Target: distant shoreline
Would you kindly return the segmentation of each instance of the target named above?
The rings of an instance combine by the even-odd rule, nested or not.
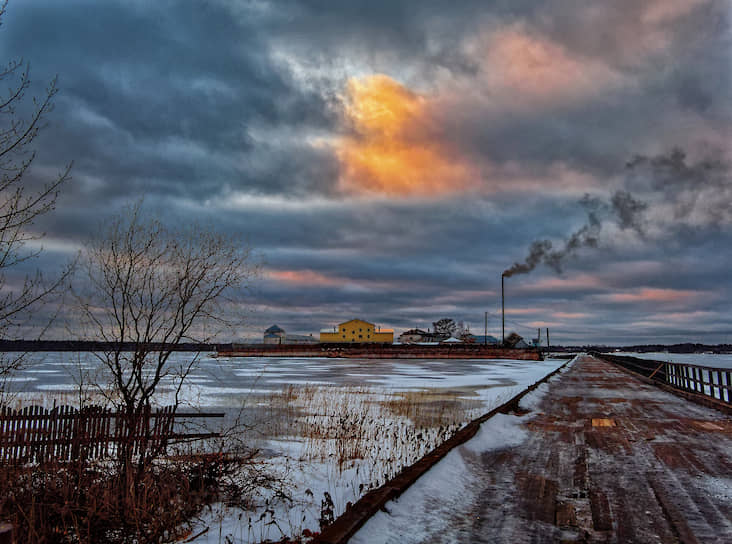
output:
[[[668,345],[660,344],[648,344],[625,346],[590,345],[572,346],[553,345],[548,348],[542,346],[542,351],[572,353],[592,351],[609,352],[617,350],[644,353],[652,352],[687,353],[701,353],[708,352],[720,354],[725,353],[732,353],[732,344],[677,343]],[[64,340],[0,340],[0,352],[79,352],[108,351],[119,348],[119,344],[108,342]],[[251,345],[239,343],[223,342],[221,343],[184,343],[176,345],[168,345],[160,343],[151,344],[146,347],[152,351],[158,351],[162,349],[171,349],[178,352],[215,352],[234,351],[234,346]],[[134,342],[121,343],[121,350],[126,351],[131,351],[135,349]]]
[[[110,342],[86,341],[68,341],[62,340],[40,341],[18,340],[0,340],[0,352],[100,352],[120,349],[124,351],[132,351],[136,348],[133,342],[116,343]],[[169,349],[180,352],[199,352],[206,351],[215,352],[220,348],[229,344],[208,344],[184,343],[176,345],[168,345],[161,343],[153,343],[145,346],[152,351],[159,351],[163,349]]]
[[[602,345],[562,346],[551,346],[547,351],[554,352],[566,352],[570,353],[595,351],[600,352],[610,352],[618,350],[625,352],[650,353],[655,352],[665,352],[682,354],[685,353],[704,353],[727,354],[732,353],[732,344],[713,344],[687,343],[667,344],[616,345],[614,346]]]

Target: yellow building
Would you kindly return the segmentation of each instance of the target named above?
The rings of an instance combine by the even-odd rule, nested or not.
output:
[[[336,327],[320,330],[320,343],[393,343],[394,333],[393,329],[385,329],[378,327],[371,323],[357,319],[352,320],[342,323]]]

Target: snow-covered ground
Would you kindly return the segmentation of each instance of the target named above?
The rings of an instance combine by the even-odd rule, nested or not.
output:
[[[482,468],[475,461],[481,454],[489,451],[518,446],[524,442],[528,435],[524,424],[536,414],[530,413],[523,416],[499,414],[484,422],[476,436],[460,447],[454,449],[395,500],[387,503],[384,508],[385,512],[377,512],[350,540],[350,544],[405,544],[426,542],[439,535],[442,542],[460,542],[459,538],[450,522],[454,514],[455,504],[469,504],[482,489],[477,483],[481,481]],[[529,410],[535,408],[548,389],[548,384],[543,384],[534,391],[528,394],[521,400],[520,405]]]
[[[331,502],[334,517],[371,488],[379,486],[444,440],[466,422],[500,404],[566,362],[555,358],[540,362],[511,360],[403,360],[220,358],[202,355],[182,392],[187,405],[207,411],[224,411],[228,416],[220,425],[228,426],[240,421],[243,441],[262,452],[255,468],[283,484],[275,491],[264,491],[256,497],[257,506],[250,512],[218,504],[203,513],[193,526],[193,534],[209,529],[194,542],[260,542],[319,530],[319,519]],[[90,373],[102,384],[104,377],[91,353],[32,353],[29,369],[19,373],[9,387],[19,404],[75,404]],[[481,434],[486,441],[512,440],[514,429],[488,427]],[[170,401],[172,382],[163,387],[160,405]],[[192,354],[174,353],[172,365],[185,363]]]

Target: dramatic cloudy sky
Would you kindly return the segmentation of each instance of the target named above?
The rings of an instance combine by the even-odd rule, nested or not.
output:
[[[246,304],[252,311],[245,337],[275,322],[290,332],[308,333],[356,316],[399,330],[451,317],[482,331],[484,311],[490,312],[489,331],[500,336],[500,279],[506,269],[507,327],[530,337],[538,327],[550,327],[553,342],[732,342],[732,16],[729,0],[648,0],[340,1],[12,0],[0,29],[2,60],[18,57],[30,62],[36,92],[57,73],[61,92],[37,147],[39,154],[28,184],[45,178],[73,159],[73,180],[61,193],[57,210],[37,225],[47,233],[44,255],[34,265],[52,269],[73,254],[103,221],[143,195],[147,209],[172,225],[197,220],[245,236],[261,255],[263,272]]]

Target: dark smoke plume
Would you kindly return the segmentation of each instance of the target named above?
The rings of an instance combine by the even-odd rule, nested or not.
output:
[[[692,213],[703,219],[710,225],[718,225],[732,219],[732,182],[729,165],[719,154],[702,159],[696,162],[688,161],[685,152],[679,149],[673,149],[669,154],[652,157],[637,155],[626,164],[628,176],[626,182],[635,189],[651,191],[658,195],[663,203],[671,205],[674,210],[674,219],[678,223],[682,223],[690,218]]]
[[[642,235],[643,224],[642,215],[647,208],[647,204],[633,198],[631,194],[625,191],[617,191],[608,203],[597,197],[586,195],[580,200],[580,205],[584,207],[587,212],[587,223],[570,235],[561,248],[554,250],[552,242],[548,240],[535,241],[531,244],[527,258],[521,263],[516,263],[502,273],[504,277],[532,272],[539,264],[544,264],[558,273],[562,273],[564,261],[579,249],[586,247],[597,248],[599,241],[599,237],[605,220],[613,218],[622,230],[632,228]]]
[[[632,187],[634,192],[650,196],[655,202],[670,205],[674,211],[674,228],[687,226],[693,212],[697,220],[702,217],[707,225],[714,226],[732,221],[732,182],[729,165],[720,158],[707,158],[694,163],[688,161],[683,150],[675,149],[668,154],[651,157],[637,155],[627,163],[626,187]],[[534,240],[529,249],[529,254],[523,262],[516,263],[503,273],[504,277],[531,272],[542,263],[560,274],[565,260],[582,247],[597,247],[600,234],[605,223],[612,220],[622,230],[631,230],[641,237],[646,237],[646,214],[649,204],[635,197],[627,190],[619,190],[608,200],[586,194],[579,203],[587,212],[587,222],[565,240],[561,249],[554,249],[551,240]]]
[[[648,209],[648,204],[644,202],[637,200],[627,191],[617,191],[613,196],[611,200],[612,211],[616,219],[618,225],[622,230],[631,229],[635,230],[639,235],[643,236],[644,232],[643,213]]]
[[[529,248],[529,254],[523,263],[516,263],[501,274],[505,277],[509,277],[515,274],[525,274],[531,272],[537,265],[541,263],[552,248],[552,243],[548,240],[541,240],[539,241],[534,241]]]

